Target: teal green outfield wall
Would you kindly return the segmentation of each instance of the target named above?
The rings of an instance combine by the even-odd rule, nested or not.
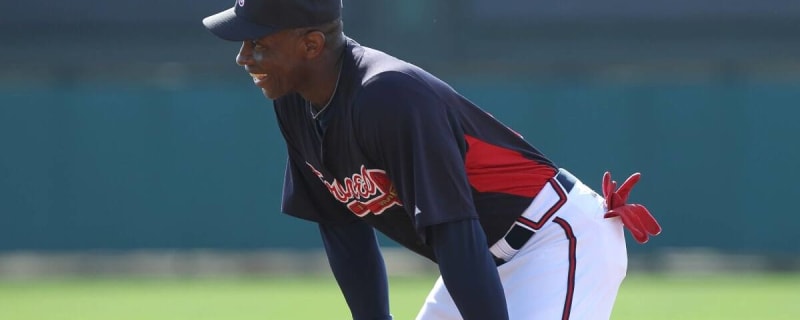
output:
[[[314,225],[279,214],[280,190],[285,152],[270,105],[246,82],[219,82],[166,89],[144,84],[78,84],[42,87],[0,87],[0,251],[35,250],[50,251],[179,248],[253,249],[258,248],[312,248],[320,246]],[[646,204],[661,222],[665,232],[646,246],[629,245],[632,251],[648,251],[674,247],[707,247],[733,252],[800,253],[799,168],[800,81],[615,82],[478,80],[463,79],[451,81],[457,89],[523,135],[561,166],[569,169],[589,185],[597,189],[603,172],[610,169],[618,180],[637,170],[644,174],[631,199]]]

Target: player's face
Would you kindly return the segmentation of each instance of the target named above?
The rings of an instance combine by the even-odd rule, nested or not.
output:
[[[237,64],[244,66],[247,71],[251,75],[256,86],[260,87],[265,96],[270,99],[277,99],[287,94],[295,92],[304,74],[302,48],[299,35],[294,30],[286,30],[252,41],[244,41],[236,59]]]

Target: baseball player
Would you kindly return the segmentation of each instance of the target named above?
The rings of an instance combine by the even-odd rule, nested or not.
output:
[[[416,319],[609,319],[617,290],[626,273],[627,259],[623,225],[627,226],[639,243],[660,232],[660,228],[644,206],[627,203],[628,194],[640,176],[634,175],[617,189],[608,172],[604,178],[603,198],[525,141],[522,137],[467,100],[447,84],[422,69],[377,50],[365,47],[342,33],[341,0],[237,0],[234,7],[203,19],[204,26],[220,38],[242,43],[236,60],[273,104],[288,153],[281,210],[290,215],[318,223],[329,263],[354,319],[391,319],[385,267],[373,230],[377,230],[407,248],[437,263],[441,274]]]

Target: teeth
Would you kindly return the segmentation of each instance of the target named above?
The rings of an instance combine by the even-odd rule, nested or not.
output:
[[[252,74],[252,73],[250,74],[254,81],[259,81],[264,79],[268,77],[268,75],[266,74]]]

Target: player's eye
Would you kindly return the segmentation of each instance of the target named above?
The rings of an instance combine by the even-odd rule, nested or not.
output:
[[[250,42],[254,49],[258,50],[262,50],[265,49],[265,46],[258,42],[258,40],[252,40]]]

